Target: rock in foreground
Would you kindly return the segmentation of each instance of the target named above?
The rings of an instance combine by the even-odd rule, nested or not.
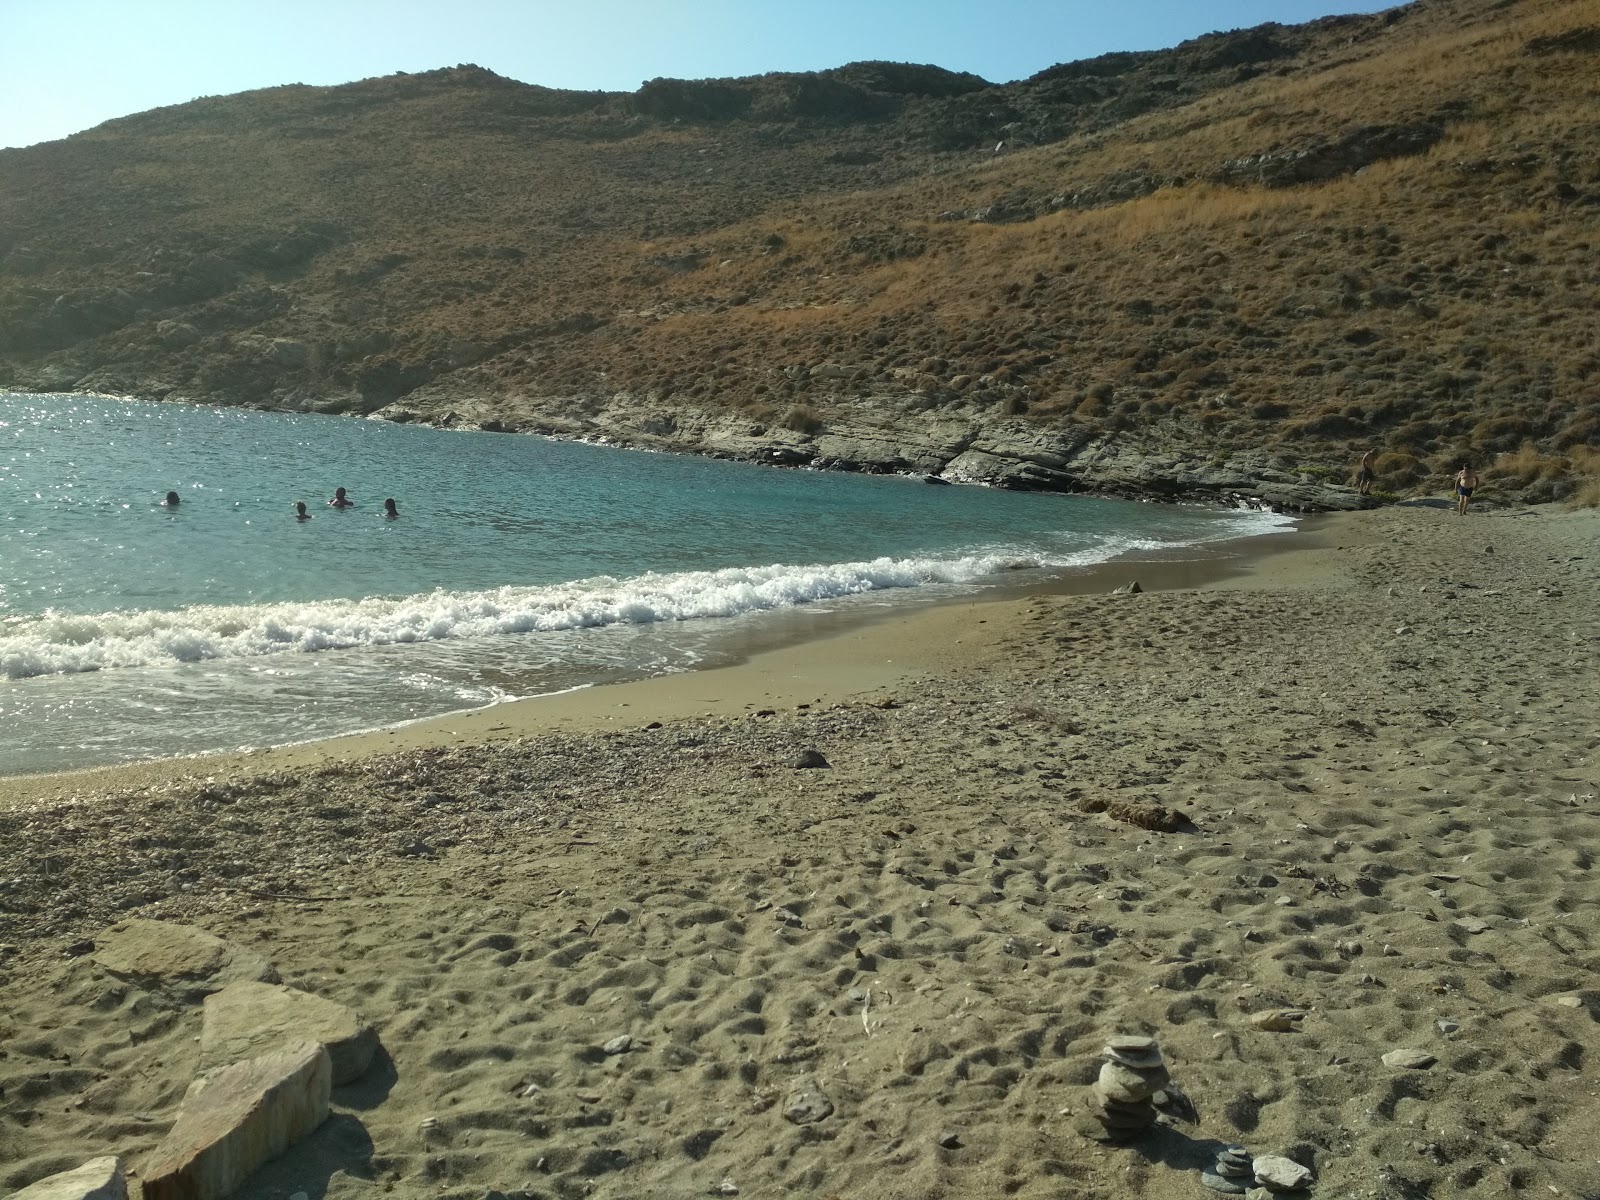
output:
[[[332,1063],[323,1045],[307,1041],[277,1053],[240,1062],[197,1080],[187,1093],[175,1125],[144,1166],[144,1200],[219,1200],[236,1190],[258,1166],[279,1155],[314,1131],[329,1114]]]
[[[34,1183],[11,1195],[10,1200],[127,1200],[127,1186],[120,1160],[112,1155],[91,1160],[79,1168],[47,1177]]]

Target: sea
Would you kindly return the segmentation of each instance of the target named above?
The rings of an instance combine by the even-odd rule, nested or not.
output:
[[[799,639],[820,615],[960,597],[1028,577],[1078,571],[1128,554],[1199,555],[1207,543],[1281,531],[1291,521],[1269,513],[931,485],[917,478],[785,469],[529,436],[446,430],[341,416],[278,413],[110,397],[0,393],[0,776],[315,740],[535,696],[725,663],[761,628]],[[341,485],[355,506],[328,506]],[[385,519],[384,499],[394,498],[399,517]]]

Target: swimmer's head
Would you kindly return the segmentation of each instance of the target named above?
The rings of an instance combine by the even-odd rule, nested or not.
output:
[[[335,498],[343,500],[346,496],[346,490],[344,486],[340,486],[335,488]]]
[[[167,506],[178,506],[180,503],[180,495],[175,491],[169,491],[166,495],[164,502]]]
[[[306,505],[304,501],[297,501],[295,504],[295,510],[298,515],[303,516],[307,515],[306,510]]]
[[[387,498],[383,501],[385,513],[392,516],[398,515],[397,511],[396,502],[393,498]]]

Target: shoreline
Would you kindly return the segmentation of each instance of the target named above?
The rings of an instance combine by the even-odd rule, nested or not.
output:
[[[113,975],[117,924],[193,925],[298,989],[362,1013],[383,1049],[367,1078],[333,1090],[333,1117],[246,1182],[234,1199],[531,1196],[745,1195],[1059,1198],[1063,1189],[1146,1200],[1193,1193],[1222,1146],[1290,1157],[1315,1174],[1315,1195],[1586,1195],[1593,1181],[1600,968],[1590,916],[1600,902],[1600,695],[1591,687],[1600,645],[1600,513],[1526,509],[1478,515],[1396,508],[1340,520],[1237,573],[1137,595],[1020,593],[889,620],[724,672],[623,685],[583,721],[537,723],[503,740],[421,742],[370,756],[139,780],[127,774],[0,811],[0,1189],[17,1188],[101,1154],[120,1154],[136,1176],[156,1159],[203,1059],[206,1015],[189,982]],[[1108,1036],[1151,1036],[1194,1112],[1167,1113],[1127,1149],[1080,1135]],[[636,698],[665,685],[661,722]]]
[[[1266,559],[1309,548],[1340,516],[1299,517],[1293,529],[1178,548],[1132,555],[1076,570],[1047,569],[1026,583],[993,583],[977,596],[930,598],[897,597],[880,607],[808,615],[803,607],[781,613],[782,626],[729,635],[722,647],[729,659],[703,669],[588,686],[302,742],[0,777],[0,812],[78,789],[107,790],[152,784],[185,776],[264,772],[342,762],[405,749],[502,741],[554,730],[571,732],[630,727],[694,715],[739,712],[773,705],[822,704],[875,690],[891,689],[919,673],[949,669],[983,652],[983,640],[973,639],[969,624],[988,622],[971,611],[992,606],[998,614],[1034,595],[1093,595],[1136,579],[1151,591],[1207,586],[1257,570]]]

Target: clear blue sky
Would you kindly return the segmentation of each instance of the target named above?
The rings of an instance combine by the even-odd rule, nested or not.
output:
[[[1054,64],[1117,50],[1159,48],[1202,33],[1277,21],[1290,24],[1337,12],[1374,11],[1393,6],[1388,0],[153,0],[0,0],[0,148],[56,139],[115,117],[196,98],[288,83],[329,85],[380,75],[472,62],[518,80],[552,87],[633,91],[644,79],[660,76],[695,78],[826,68],[866,59],[933,63],[1000,82],[1021,78]]]

